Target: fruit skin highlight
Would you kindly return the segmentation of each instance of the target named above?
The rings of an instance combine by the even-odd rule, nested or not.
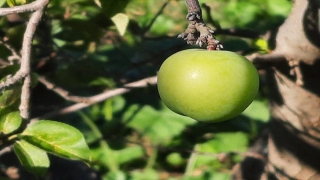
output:
[[[161,66],[158,75],[158,89],[160,97],[166,106],[173,111],[177,113],[194,119],[199,121],[208,122],[221,122],[232,118],[243,112],[251,103],[254,99],[259,89],[259,76],[257,71],[253,64],[244,57],[233,52],[227,51],[211,51],[199,49],[188,49],[176,53],[167,58]]]

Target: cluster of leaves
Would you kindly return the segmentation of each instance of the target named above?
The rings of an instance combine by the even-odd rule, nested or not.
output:
[[[66,158],[88,160],[93,160],[89,163],[105,180],[122,179],[169,179],[173,180],[182,178],[191,180],[213,179],[218,180],[229,179],[231,167],[242,159],[241,154],[246,151],[253,139],[261,129],[269,117],[263,87],[260,95],[242,115],[229,121],[217,124],[204,124],[173,113],[162,104],[155,87],[133,90],[128,94],[112,98],[71,115],[55,118],[56,121],[42,120],[26,127],[18,112],[19,97],[21,85],[17,85],[3,92],[0,98],[0,137],[14,143],[14,150],[23,165],[34,173],[43,174],[49,165],[49,161],[46,152],[52,153]],[[45,76],[57,85],[79,96],[89,96],[131,81],[154,75],[164,59],[173,53],[187,47],[184,41],[175,37],[184,31],[187,24],[185,17],[187,10],[184,1],[148,0],[143,1],[129,0],[108,1],[74,0],[52,0],[47,8],[46,13],[39,25],[34,42],[32,66],[35,74]],[[280,23],[289,11],[290,3],[286,0],[270,0],[262,2],[257,0],[219,0],[215,1],[203,0],[199,2],[209,4],[214,19],[221,28],[252,28],[262,33]],[[40,82],[33,87],[32,110],[33,117],[55,110],[60,107],[70,105],[70,103],[45,88]],[[1,37],[7,37],[10,45],[19,52],[28,14],[23,14],[16,18],[0,18]],[[256,40],[236,37],[220,37],[226,50],[247,51],[254,48]],[[1,69],[1,79],[17,70],[17,66],[7,66]],[[13,53],[0,43],[0,58],[5,59]],[[20,1],[0,1],[3,6],[20,4]],[[71,126],[57,121],[68,122]],[[90,153],[85,141],[89,144]],[[3,148],[8,144],[2,143]]]
[[[12,145],[15,153],[23,166],[28,170],[35,174],[40,176],[45,174],[50,165],[50,162],[47,153],[51,153],[63,157],[77,160],[90,161],[91,156],[89,148],[82,133],[77,129],[72,126],[59,122],[48,120],[40,120],[28,125],[27,127],[18,110],[21,88],[21,84],[18,83],[11,87],[4,90],[0,98],[0,129],[1,147],[3,148]],[[1,68],[1,75],[3,81],[7,75],[14,73],[17,69],[17,65],[9,65]],[[48,131],[48,127],[50,127],[50,131]]]

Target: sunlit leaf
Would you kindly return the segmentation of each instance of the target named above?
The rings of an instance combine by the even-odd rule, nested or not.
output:
[[[111,172],[106,175],[103,179],[106,180],[127,180],[126,173],[121,171],[117,171],[115,172]]]
[[[225,152],[244,152],[247,148],[249,141],[248,137],[245,133],[239,132],[222,132],[224,133],[213,134],[213,138],[203,143],[201,143],[197,144],[195,150],[196,152],[195,157],[196,155],[195,162],[195,169],[199,167],[208,166],[209,166],[217,168],[221,167],[223,165],[214,154]],[[214,155],[210,155],[211,152]]]
[[[17,111],[13,112],[11,112],[0,117],[0,132],[5,133],[3,134],[8,134],[13,132],[19,128],[22,122],[22,117],[21,117],[19,112]]]
[[[254,100],[251,104],[242,114],[250,118],[255,120],[259,120],[265,122],[269,120],[270,114],[267,103],[260,101]]]
[[[261,38],[258,39],[256,39],[253,43],[255,48],[256,47],[258,49],[261,54],[265,54],[269,52],[268,42],[265,40]]]
[[[110,19],[114,22],[115,26],[116,24],[117,29],[122,37],[125,33],[129,22],[129,18],[126,14],[120,13],[119,13],[117,14]]]
[[[16,2],[15,4],[15,0],[7,0],[7,4],[11,7],[15,6]]]
[[[14,143],[14,151],[18,158],[20,162],[26,169],[34,174],[42,176],[43,175],[44,175],[49,167],[50,163],[47,153],[43,150],[23,140],[21,140]]]
[[[158,143],[165,144],[171,141],[173,137],[178,135],[189,125],[194,124],[197,122],[187,117],[181,116],[174,113],[168,109],[163,105],[161,110],[157,110],[150,106],[146,105],[142,107],[136,105],[132,105],[125,114],[124,120],[129,120],[131,121],[127,124],[131,127],[137,130],[144,135],[150,138],[153,143]]]
[[[138,170],[131,172],[132,177],[134,177],[131,179],[135,180],[152,179],[157,180],[155,179],[159,179],[159,175],[155,170],[151,169],[144,169],[146,170],[138,171]]]
[[[59,122],[47,120],[40,120],[29,126],[27,128],[20,136],[20,138],[38,147],[56,155],[72,159],[78,159],[88,161],[90,160],[90,150],[81,132],[75,128],[69,125]]]
[[[6,2],[6,0],[0,0],[0,7],[2,7]]]

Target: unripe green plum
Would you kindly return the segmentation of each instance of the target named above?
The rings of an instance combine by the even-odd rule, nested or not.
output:
[[[160,97],[166,106],[173,111],[179,114],[190,117],[198,121],[211,122],[219,122],[230,119],[238,115],[248,107],[254,99],[258,91],[259,85],[259,76],[257,71],[253,64],[244,57],[233,52],[227,51],[211,51],[199,49],[190,49],[178,52],[167,58],[161,66],[158,75],[158,89]]]

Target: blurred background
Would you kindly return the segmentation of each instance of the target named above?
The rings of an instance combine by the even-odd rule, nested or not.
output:
[[[263,129],[269,118],[267,96],[268,90],[265,84],[264,72],[260,70],[261,80],[260,91],[255,101],[239,116],[229,121],[215,124],[206,124],[175,114],[164,106],[159,97],[156,86],[152,85],[146,88],[137,88],[124,95],[119,95],[102,102],[66,115],[56,115],[50,119],[69,123],[82,131],[92,151],[92,168],[105,180],[125,179],[136,180],[156,180],[160,179],[177,180],[221,180],[230,179],[231,170],[236,163],[240,162],[250,145]],[[187,7],[184,0],[104,0],[51,0],[44,16],[37,29],[32,55],[32,68],[35,73],[46,78],[55,85],[68,91],[72,95],[88,97],[119,87],[126,83],[157,75],[157,71],[164,60],[173,53],[188,48],[197,48],[194,46],[188,45],[181,39],[177,39],[178,34],[182,33],[189,23],[186,19]],[[284,20],[290,11],[292,2],[287,0],[200,0],[203,8],[204,21],[216,31],[218,40],[222,42],[225,49],[247,55],[254,52],[267,53],[274,47],[266,41]],[[66,100],[38,82],[32,91],[32,116],[37,117],[76,103]],[[0,18],[0,37],[8,37],[8,43],[19,52],[22,39],[29,13]],[[13,53],[0,43],[0,58],[5,59]],[[2,8],[11,5],[5,1],[0,1]]]

